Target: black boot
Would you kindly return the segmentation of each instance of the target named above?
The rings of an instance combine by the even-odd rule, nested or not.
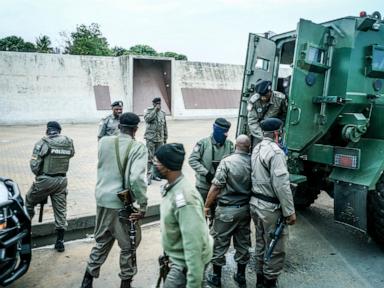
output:
[[[266,279],[265,277],[264,282],[264,287],[267,288],[276,288],[277,286],[277,279]]]
[[[54,248],[55,249],[59,252],[63,252],[65,251],[64,242],[64,229],[57,229],[57,239]]]
[[[239,287],[244,288],[246,287],[246,275],[245,277],[246,264],[239,264],[238,262],[237,269],[237,273],[234,274],[234,280],[238,283]]]
[[[215,287],[221,287],[221,276],[222,266],[214,265],[213,266],[213,273],[208,275],[207,280],[208,284],[212,285]]]
[[[126,280],[121,280],[121,283],[120,288],[131,288],[131,283],[132,279],[124,279]]]
[[[87,270],[84,275],[83,280],[81,286],[81,288],[92,288],[93,277]]]
[[[256,288],[264,288],[265,286],[264,287],[265,278],[263,274],[261,273],[257,273],[257,277]]]

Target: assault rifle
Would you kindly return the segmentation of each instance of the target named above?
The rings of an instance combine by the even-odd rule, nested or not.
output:
[[[274,232],[272,232],[270,236],[272,240],[271,241],[266,252],[264,256],[264,262],[268,262],[270,259],[277,243],[281,237],[281,236],[286,225],[285,218],[282,214],[281,217],[278,218]]]
[[[129,225],[129,229],[130,247],[133,267],[136,267],[136,225],[135,221],[131,221],[129,218],[132,213],[137,213],[138,211],[133,205],[133,203],[131,195],[131,191],[128,189],[122,191],[117,193],[118,198],[124,203],[124,208],[120,209],[118,212],[119,221],[125,225]]]
[[[160,285],[162,281],[165,282],[167,275],[170,269],[170,264],[168,254],[167,256],[165,252],[164,253],[163,255],[159,256],[158,260],[159,264],[159,275],[157,283],[156,288],[160,288]]]

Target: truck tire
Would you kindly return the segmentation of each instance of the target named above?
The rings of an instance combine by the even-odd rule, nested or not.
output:
[[[376,190],[369,191],[368,198],[367,212],[368,218],[368,229],[369,233],[379,244],[384,245],[384,176],[382,176],[376,186]]]
[[[292,189],[294,196],[294,204],[296,209],[299,210],[303,210],[309,207],[317,198],[320,192],[320,190],[309,186],[307,183],[300,183],[302,184],[298,184],[296,188],[292,188]]]

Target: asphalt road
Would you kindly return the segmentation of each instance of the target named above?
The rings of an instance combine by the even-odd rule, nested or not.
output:
[[[333,222],[333,215],[332,200],[325,194],[321,194],[319,198],[311,208],[303,212],[299,212],[297,225],[290,227],[290,238],[284,272],[280,278],[279,287],[294,287],[317,288],[321,287],[336,288],[346,287],[351,288],[371,287],[380,288],[384,287],[384,250],[366,236],[349,228]],[[90,250],[93,244],[92,238],[66,243],[66,252],[57,254],[51,247],[40,248],[33,251],[33,258],[29,272],[10,287],[79,287],[81,282]],[[158,273],[157,258],[161,253],[159,223],[154,223],[143,228],[143,239],[137,252],[139,272],[134,279],[134,287],[141,288],[155,287]],[[102,269],[100,278],[95,280],[94,287],[119,287],[118,248],[116,244]],[[230,249],[223,272],[223,287],[237,287],[232,279],[235,266],[233,259],[233,250]],[[255,263],[253,256],[247,268],[247,287],[255,287]]]

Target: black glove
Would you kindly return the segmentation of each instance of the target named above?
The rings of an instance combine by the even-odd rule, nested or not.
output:
[[[211,184],[213,179],[214,179],[214,175],[212,173],[208,172],[205,177],[206,177],[206,182],[209,184]]]

